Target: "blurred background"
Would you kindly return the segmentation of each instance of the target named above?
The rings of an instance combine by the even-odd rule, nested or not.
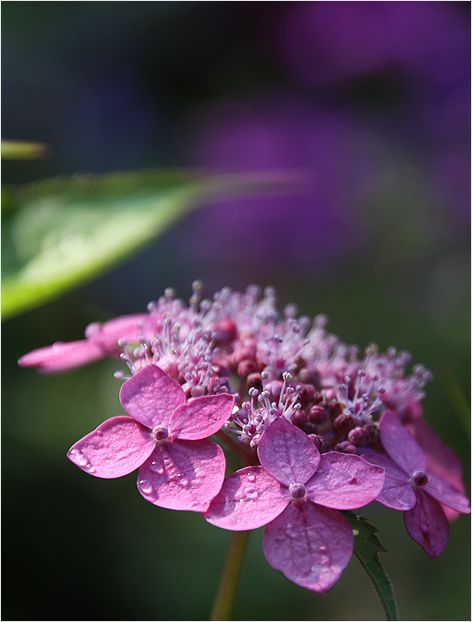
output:
[[[264,198],[217,201],[189,215],[140,252],[95,280],[44,306],[11,319],[3,324],[3,618],[19,620],[208,619],[229,535],[206,524],[199,515],[165,511],[149,505],[135,491],[135,475],[108,482],[86,477],[64,457],[71,444],[106,418],[120,413],[115,362],[106,361],[59,376],[44,377],[15,365],[19,355],[57,340],[79,339],[87,322],[141,310],[169,285],[187,298],[193,278],[203,278],[209,293],[225,285],[241,289],[251,282],[277,286],[281,305],[296,301],[304,314],[328,313],[330,330],[348,342],[405,348],[435,373],[424,403],[425,418],[464,462],[468,491],[470,466],[467,397],[470,392],[470,276],[469,272],[470,142],[470,4],[465,2],[234,2],[216,3],[178,2],[3,2],[3,138],[42,141],[50,146],[49,157],[39,161],[3,163],[3,182],[17,184],[60,174],[130,170],[169,166],[248,171],[301,168],[309,179],[302,192]],[[470,520],[464,516],[451,526],[449,547],[442,557],[432,561],[406,536],[400,514],[374,507],[366,510],[388,551],[382,559],[395,587],[403,620],[462,620],[470,617]],[[233,618],[244,620],[375,620],[384,617],[371,585],[355,559],[334,589],[323,597],[300,589],[268,566],[262,554],[260,529],[252,540]]]

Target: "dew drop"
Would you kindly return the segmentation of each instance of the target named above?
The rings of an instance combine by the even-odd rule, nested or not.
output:
[[[84,468],[90,473],[94,473],[95,471],[95,469],[91,463],[87,463]]]
[[[248,473],[247,476],[247,480],[251,482],[254,482],[256,478],[254,474],[252,473]]]
[[[179,484],[184,487],[187,487],[189,482],[187,478],[180,478],[179,480]]]
[[[318,550],[320,554],[325,555],[327,552],[327,547],[322,545],[323,546],[320,546]]]
[[[152,485],[149,481],[145,480],[140,480],[139,483],[141,492],[145,494],[151,494],[153,490],[153,486]]]
[[[150,467],[151,470],[159,474],[163,474],[164,473],[164,469],[161,463],[157,461],[152,461]]]
[[[245,491],[245,495],[246,499],[250,500],[254,500],[257,499],[258,495],[258,491],[256,489],[252,488],[247,488]]]
[[[88,459],[80,450],[76,449],[75,449],[70,452],[71,457],[72,455],[73,457],[73,462],[78,465],[78,466],[87,468],[87,466],[89,463]]]

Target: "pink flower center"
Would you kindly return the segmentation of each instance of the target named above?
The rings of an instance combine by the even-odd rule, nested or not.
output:
[[[422,471],[417,471],[415,472],[414,472],[411,478],[411,482],[416,486],[420,487],[425,486],[428,482],[428,478],[427,474]]]
[[[292,483],[294,484],[290,484],[289,489],[290,496],[292,501],[300,501],[305,499],[306,495],[306,488],[304,484],[298,483]]]
[[[168,438],[169,434],[167,428],[160,426],[156,426],[153,430],[152,432],[153,436],[157,443],[164,441]]]

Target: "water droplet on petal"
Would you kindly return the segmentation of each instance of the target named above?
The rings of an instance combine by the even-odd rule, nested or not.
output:
[[[143,493],[147,495],[152,493],[153,489],[153,487],[151,483],[147,480],[141,480],[139,481],[140,491]]]
[[[258,495],[259,494],[257,490],[253,488],[247,488],[244,493],[247,500],[253,500],[257,499]]]
[[[322,545],[323,546],[320,546],[318,550],[319,550],[319,553],[323,555],[327,553],[328,550],[327,547]]]
[[[184,487],[188,486],[188,482],[189,483],[187,478],[181,478],[178,480],[180,485]]]
[[[75,449],[70,452],[70,454],[72,457],[72,461],[77,465],[81,467],[85,467],[86,468],[89,463],[89,461],[87,457],[79,450]]]
[[[256,478],[254,474],[252,473],[248,473],[247,476],[247,480],[251,482],[254,482]]]
[[[164,473],[164,469],[161,463],[157,461],[152,461],[150,467],[151,470],[159,474],[163,474]]]

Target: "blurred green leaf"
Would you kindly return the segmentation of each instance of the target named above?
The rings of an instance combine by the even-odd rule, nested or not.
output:
[[[2,159],[16,160],[31,159],[36,159],[44,157],[48,150],[48,148],[45,144],[19,141],[1,141],[1,155]]]
[[[356,514],[349,512],[344,513],[350,521],[353,529],[354,541],[354,552],[371,580],[378,595],[385,613],[387,620],[399,620],[399,615],[392,585],[380,562],[378,553],[386,551],[376,535],[378,530],[373,526],[368,523],[366,519]]]
[[[6,318],[39,305],[99,274],[148,242],[197,205],[212,199],[271,192],[288,187],[293,191],[295,181],[301,182],[293,174],[275,172],[212,176],[204,176],[189,172],[164,170],[156,172],[120,173],[104,175],[76,175],[70,178],[59,178],[37,182],[23,187],[5,189],[3,196],[2,222],[3,274],[2,301],[2,317]]]

